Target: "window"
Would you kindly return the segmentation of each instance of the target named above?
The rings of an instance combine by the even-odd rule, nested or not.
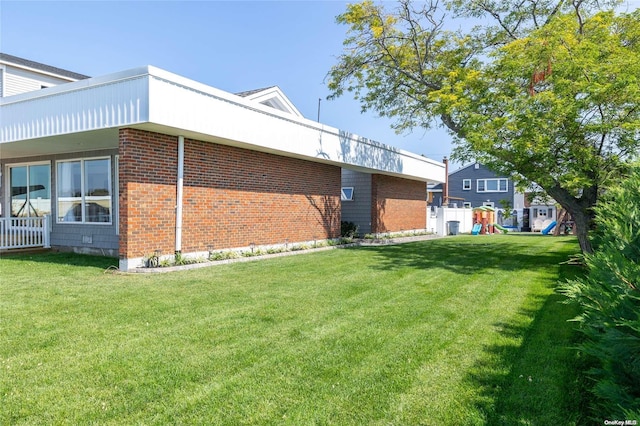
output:
[[[463,190],[471,190],[471,179],[463,179]]]
[[[11,196],[10,203],[10,213],[12,217],[42,217],[40,216],[51,214],[51,183],[50,185],[51,168],[50,163],[42,163],[40,164],[33,164],[9,166],[9,183]]]
[[[471,208],[471,202],[464,202],[463,204],[464,208]]]
[[[477,179],[477,192],[508,192],[508,179],[504,178],[497,178],[493,179]]]
[[[483,202],[483,206],[485,207],[489,207],[494,208],[495,206],[494,202],[486,201],[488,202]]]
[[[341,190],[341,200],[344,201],[352,201],[353,199],[354,188],[352,187],[342,187]]]
[[[64,223],[111,223],[111,163],[109,158],[100,158],[96,159],[87,159],[68,161],[61,161],[57,163],[57,189],[58,201],[57,221]]]

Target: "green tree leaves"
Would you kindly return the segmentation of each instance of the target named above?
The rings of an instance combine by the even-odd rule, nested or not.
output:
[[[576,222],[583,251],[592,251],[586,234],[593,218],[592,210],[603,188],[615,182],[626,164],[640,150],[640,50],[640,12],[619,15],[594,8],[600,3],[587,1],[573,2],[538,0],[527,2],[485,0],[477,2],[451,1],[445,4],[453,15],[485,20],[466,32],[445,30],[445,12],[436,1],[417,6],[408,0],[401,0],[391,12],[371,1],[351,5],[337,21],[349,27],[344,52],[329,73],[329,85],[334,97],[351,91],[361,103],[363,110],[373,109],[382,115],[394,118],[397,132],[419,127],[428,128],[435,124],[446,126],[456,138],[455,158],[461,161],[479,161],[498,172],[512,176],[523,187],[535,183],[571,213]]]

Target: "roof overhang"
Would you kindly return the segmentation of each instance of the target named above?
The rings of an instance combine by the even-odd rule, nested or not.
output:
[[[142,129],[234,146],[335,165],[365,172],[385,174],[428,182],[444,182],[446,169],[442,163],[283,111],[203,84],[151,66],[147,66],[104,76],[69,83],[0,99],[0,156],[4,159],[35,155],[114,148],[118,146],[118,129],[127,127]]]

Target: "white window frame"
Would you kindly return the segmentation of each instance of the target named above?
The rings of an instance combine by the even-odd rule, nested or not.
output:
[[[476,193],[486,193],[505,192],[509,192],[509,183],[507,178],[489,178],[485,179],[478,179],[476,186]],[[487,190],[488,182],[497,182],[497,190]],[[503,182],[505,189],[501,191],[500,187]],[[482,185],[482,190],[481,188]]]
[[[465,190],[471,190],[471,179],[463,179],[462,189]]]
[[[47,160],[44,161],[12,163],[5,164],[5,180],[4,184],[7,189],[7,196],[5,200],[7,215],[10,216],[12,212],[12,208],[11,203],[12,203],[11,188],[11,168],[18,167],[26,167],[44,165],[49,165],[49,178],[50,206],[50,210],[49,217],[54,213],[54,197],[52,183],[51,172],[52,162]],[[0,216],[2,213],[2,207],[0,204]],[[0,190],[2,189],[2,185],[0,182]]]
[[[99,157],[78,158],[57,160],[55,165],[56,195],[55,201],[56,211],[56,223],[60,224],[91,225],[114,225],[114,213],[113,190],[112,174],[113,162],[111,156],[101,156]],[[107,198],[104,196],[89,196],[85,195],[85,162],[94,160],[107,160],[108,164],[108,177],[109,221],[105,222],[91,222],[86,220],[86,216],[85,207],[87,202],[103,199]],[[80,162],[81,193],[80,197],[60,197],[58,192],[60,187],[59,164],[66,163],[72,163],[74,162]],[[59,203],[66,198],[73,199],[80,198],[81,212],[81,221],[65,221],[60,219]]]
[[[342,187],[341,190],[341,201],[353,201],[354,199],[354,187]],[[346,189],[349,192],[345,192]]]
[[[488,202],[483,202],[483,207],[486,207],[495,208],[495,204],[494,202],[486,201]]]
[[[470,202],[464,202],[463,205],[464,208],[470,208],[472,207],[472,203]]]

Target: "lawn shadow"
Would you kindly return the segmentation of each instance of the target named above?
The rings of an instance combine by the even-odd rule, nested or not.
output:
[[[525,241],[515,242],[507,236],[500,238],[480,236],[471,238],[463,236],[443,239],[437,239],[393,245],[379,246],[362,246],[351,249],[371,251],[377,253],[376,260],[370,267],[375,269],[390,270],[405,268],[431,269],[436,268],[443,269],[462,274],[471,274],[492,269],[511,271],[527,268],[534,268],[539,264],[557,263],[561,260],[554,252],[546,252],[542,253],[538,250],[530,251]],[[569,244],[574,244],[574,240],[567,239],[562,243]]]
[[[530,425],[565,424],[581,424],[585,422],[588,403],[585,399],[577,354],[574,348],[579,338],[575,323],[568,321],[577,315],[577,306],[560,303],[566,299],[560,294],[544,292],[530,294],[522,306],[516,307],[515,312],[493,326],[493,332],[501,336],[491,340],[498,343],[485,346],[483,353],[469,370],[466,378],[477,391],[476,407],[485,415],[487,425],[525,424]],[[368,267],[383,270],[406,268],[433,269],[436,274],[445,270],[459,275],[486,274],[489,280],[493,271],[522,271],[558,265],[558,275],[548,275],[548,288],[555,287],[558,281],[574,278],[583,271],[579,267],[562,263],[577,245],[574,237],[550,237],[550,250],[531,240],[537,237],[542,242],[544,237],[533,235],[528,238],[512,238],[508,235],[497,238],[493,236],[477,237],[464,236],[423,241],[392,246],[362,247],[355,249],[373,251],[377,260]]]
[[[0,256],[0,260],[16,260],[28,262],[35,262],[61,265],[78,266],[93,267],[103,269],[114,267],[118,268],[118,259],[111,257],[81,254],[70,252],[60,252],[52,250],[28,253],[4,253]]]
[[[580,338],[575,323],[570,321],[578,312],[577,306],[561,303],[567,299],[557,292],[547,296],[538,295],[529,299],[528,307],[520,309],[516,315],[506,321],[494,324],[494,330],[510,343],[490,345],[484,348],[484,356],[471,368],[467,378],[480,391],[476,405],[486,416],[488,425],[512,425],[517,424],[538,425],[559,424],[574,425],[587,423],[588,402],[584,387],[584,378],[580,373],[582,363],[575,347]],[[562,281],[580,274],[580,268],[562,264],[560,277]]]

